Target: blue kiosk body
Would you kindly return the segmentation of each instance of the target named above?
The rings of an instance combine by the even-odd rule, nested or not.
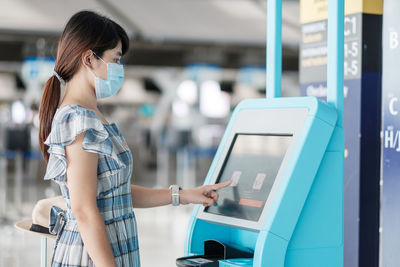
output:
[[[208,173],[204,184],[212,184],[232,180],[231,186],[219,190],[218,206],[208,207],[196,206],[190,219],[185,247],[185,256],[193,256],[206,254],[205,241],[215,240],[232,248],[247,253],[246,257],[228,257],[218,260],[218,264],[208,266],[250,266],[265,267],[296,266],[300,267],[343,266],[343,224],[344,134],[342,126],[343,106],[343,40],[344,0],[329,1],[328,58],[328,99],[327,103],[312,97],[280,98],[281,56],[281,0],[268,0],[267,69],[267,99],[250,99],[242,101],[235,109]],[[177,266],[198,266],[195,260],[186,265]],[[208,260],[199,260],[200,264]]]

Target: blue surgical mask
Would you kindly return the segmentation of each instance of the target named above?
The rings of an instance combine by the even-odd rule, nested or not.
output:
[[[104,98],[112,96],[116,94],[120,89],[122,85],[124,77],[124,69],[122,65],[115,63],[106,63],[102,58],[98,56],[93,52],[97,57],[107,65],[107,80],[104,80],[98,77],[89,69],[89,70],[95,77],[95,91],[97,99]]]

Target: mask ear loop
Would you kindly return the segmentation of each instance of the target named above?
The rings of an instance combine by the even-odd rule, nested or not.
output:
[[[96,78],[97,78],[96,74],[87,66],[85,64],[85,66],[90,73]],[[93,54],[95,56],[102,60],[93,50],[90,50]]]
[[[107,64],[105,61],[92,50],[91,50],[94,55],[98,58],[104,63]]]
[[[98,58],[105,64],[106,64],[107,72],[108,70],[108,63],[106,62],[92,50],[91,50],[94,55]],[[93,72],[89,69],[90,72],[96,77],[97,77]],[[107,78],[108,80],[108,77]]]

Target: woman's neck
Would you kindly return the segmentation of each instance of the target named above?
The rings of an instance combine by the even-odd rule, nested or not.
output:
[[[59,106],[63,106],[69,104],[79,104],[86,107],[90,109],[97,110],[97,100],[94,88],[90,84],[83,72],[84,71],[78,71],[71,80],[67,82],[66,87],[65,94],[63,99]]]

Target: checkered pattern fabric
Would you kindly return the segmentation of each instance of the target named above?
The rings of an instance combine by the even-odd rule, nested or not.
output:
[[[97,203],[98,208],[103,218],[116,262],[118,266],[131,267],[140,266],[136,221],[131,199],[130,180],[132,173],[132,155],[126,142],[115,123],[104,124],[95,112],[77,104],[72,104],[58,108],[53,119],[51,132],[44,143],[49,146],[48,151],[50,155],[44,179],[54,181],[58,183],[67,205],[65,213],[66,221],[63,227],[58,233],[52,263],[52,267],[94,266],[84,246],[77,224],[76,219],[71,210],[70,200],[66,174],[67,165],[64,147],[72,143],[78,134],[85,132],[82,146],[84,150],[99,154],[97,173],[98,174]]]

